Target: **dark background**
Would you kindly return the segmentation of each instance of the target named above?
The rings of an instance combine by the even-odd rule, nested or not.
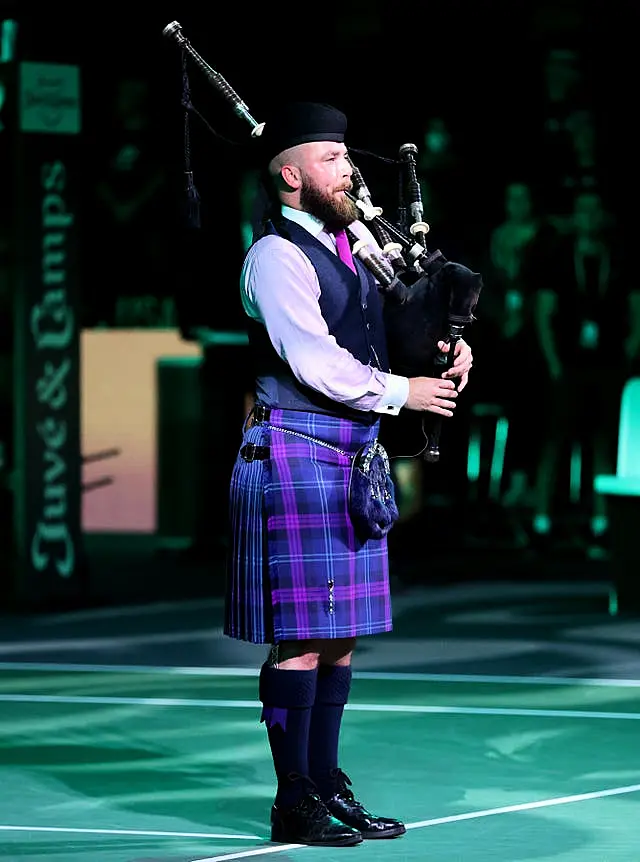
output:
[[[495,288],[487,262],[491,233],[504,217],[504,189],[511,181],[527,182],[544,217],[549,213],[556,179],[563,171],[545,131],[550,109],[545,97],[544,64],[551,50],[569,50],[578,54],[582,76],[576,104],[592,113],[597,131],[598,188],[613,219],[616,246],[622,249],[623,283],[636,284],[633,256],[637,178],[636,8],[628,2],[461,2],[402,4],[372,0],[347,0],[339,5],[122,3],[96,4],[0,2],[1,16],[19,20],[19,59],[79,63],[83,75],[82,173],[86,181],[82,224],[83,326],[125,325],[115,311],[121,298],[150,293],[175,301],[175,322],[188,340],[198,325],[220,330],[242,329],[237,282],[243,254],[240,230],[241,179],[252,162],[249,125],[238,119],[195,66],[188,66],[192,102],[218,135],[192,114],[190,122],[192,167],[201,202],[202,228],[195,234],[185,231],[182,218],[184,165],[181,55],[175,43],[162,37],[162,29],[176,17],[197,52],[231,83],[258,122],[270,105],[289,98],[327,101],[344,110],[349,119],[348,146],[394,159],[400,145],[413,140],[422,149],[425,127],[435,118],[443,118],[451,137],[455,168],[441,173],[441,208],[424,214],[431,227],[428,245],[485,273],[485,297]],[[475,329],[468,336],[477,358],[466,403],[452,428],[443,463],[430,469],[423,486],[421,511],[396,532],[392,548],[402,577],[419,578],[405,560],[428,541],[448,536],[460,548],[473,530],[477,501],[470,505],[466,477],[466,455],[474,405],[502,400],[505,390],[517,389],[530,410],[531,464],[537,458],[538,418],[544,415],[547,398],[535,355],[491,339],[489,300],[483,296]],[[125,78],[145,81],[149,123],[143,139],[149,170],[162,174],[160,192],[132,231],[108,234],[94,196],[119,135],[111,105],[118,86]],[[354,156],[377,202],[393,221],[397,205],[397,168],[370,155]],[[490,510],[493,561],[512,540],[511,513]],[[225,373],[227,396],[237,398],[246,390],[246,370],[240,366],[236,377]],[[480,571],[474,554],[449,572]],[[149,237],[162,252],[152,259],[138,253]],[[526,534],[532,514],[526,504],[516,513]],[[205,400],[216,387],[216,374],[203,378]],[[136,253],[139,269],[127,267],[125,248]],[[218,559],[220,551],[208,549],[199,560]],[[112,261],[99,279],[104,254]],[[609,419],[617,425],[616,401]],[[533,557],[534,571],[540,574],[538,555]],[[517,553],[534,551],[532,541]],[[437,570],[446,578],[446,564]]]
[[[501,219],[504,184],[518,176],[543,187],[553,169],[542,141],[545,115],[543,63],[550,48],[569,48],[580,52],[584,91],[598,123],[600,152],[609,205],[620,215],[633,207],[635,182],[634,34],[638,16],[632,4],[624,2],[472,2],[420,3],[405,7],[380,0],[349,0],[335,9],[265,4],[196,4],[181,8],[172,3],[87,5],[16,2],[0,3],[4,16],[15,15],[20,22],[21,58],[81,63],[84,89],[85,169],[89,184],[99,171],[101,153],[114,125],[109,104],[120,78],[142,78],[148,83],[155,155],[165,168],[170,190],[178,199],[182,176],[181,58],[177,46],[161,36],[165,25],[176,18],[198,53],[229,81],[258,121],[268,106],[286,97],[327,101],[343,109],[349,117],[349,146],[394,158],[401,143],[420,140],[426,123],[433,117],[444,117],[450,129],[460,169],[450,193],[455,198],[455,234],[444,236],[440,225],[433,223],[430,242],[473,265],[482,261],[489,231]],[[217,254],[207,253],[201,276],[235,287],[242,254],[237,234],[239,173],[250,163],[249,125],[238,119],[195,67],[189,67],[192,101],[216,131],[238,144],[233,146],[213,136],[196,117],[191,119],[193,167],[203,206],[204,230],[216,238]],[[395,168],[361,155],[358,164],[386,215],[393,216],[397,202]],[[238,320],[217,290],[212,325],[235,325]],[[178,215],[168,198],[165,216],[167,228]],[[621,217],[618,229],[630,232],[631,221]]]
[[[0,3],[4,15],[16,14],[21,23],[22,58],[81,63],[85,88],[84,112],[87,137],[87,171],[91,171],[91,150],[109,130],[109,97],[119,77],[142,77],[149,83],[159,151],[166,153],[168,170],[181,168],[180,51],[160,35],[165,25],[176,18],[198,53],[230,82],[258,120],[268,106],[286,97],[329,101],[349,114],[349,144],[394,157],[401,142],[419,139],[427,119],[443,115],[451,127],[469,185],[461,218],[481,223],[499,215],[501,199],[496,190],[515,173],[543,179],[548,168],[539,149],[544,108],[543,62],[550,47],[580,50],[589,102],[597,115],[611,176],[611,191],[630,185],[632,166],[626,159],[634,150],[631,133],[635,127],[633,38],[638,16],[632,3],[616,2],[460,2],[414,4],[406,8],[387,2],[350,0],[334,10],[271,4],[193,4],[185,9],[170,3],[89,5],[21,3]],[[217,226],[223,225],[237,182],[238,154],[213,138],[195,122],[194,163]],[[244,145],[250,128],[236,117],[196,70],[190,69],[193,101],[216,129]],[[371,174],[369,161],[361,167]]]

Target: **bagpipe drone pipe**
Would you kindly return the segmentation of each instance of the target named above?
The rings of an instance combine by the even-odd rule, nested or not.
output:
[[[405,143],[399,148],[400,192],[399,210],[407,224],[399,226],[384,218],[380,207],[375,206],[361,173],[351,159],[351,148],[348,157],[352,170],[352,190],[347,193],[356,205],[361,220],[376,240],[373,247],[349,231],[353,252],[374,275],[384,300],[383,312],[390,364],[394,373],[412,377],[423,376],[438,377],[454,363],[456,346],[466,327],[472,323],[482,287],[482,277],[459,263],[448,261],[440,250],[428,251],[425,238],[430,228],[423,218],[423,208],[416,164],[417,146]],[[184,35],[180,23],[173,21],[163,29],[163,35],[173,40],[181,48],[186,80],[186,61],[191,59],[209,82],[230,105],[234,113],[251,127],[251,137],[259,137],[265,126],[253,118],[248,107],[222,75],[209,66]],[[442,418],[435,414],[423,413],[423,429],[428,441],[422,455],[427,462],[439,461]],[[185,170],[187,194],[194,195],[193,180],[188,163]],[[193,109],[186,87],[182,98],[185,113]],[[438,345],[442,340],[449,345],[448,351],[442,352]]]

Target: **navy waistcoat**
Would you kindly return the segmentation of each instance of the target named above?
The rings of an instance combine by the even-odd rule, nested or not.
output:
[[[357,275],[321,242],[296,223],[283,218],[276,223],[269,222],[265,233],[279,235],[297,245],[310,260],[317,274],[320,287],[319,305],[330,334],[334,337],[338,345],[347,350],[363,364],[388,371],[388,359],[382,314],[382,300],[373,277],[359,260],[355,259]],[[256,377],[258,399],[267,406],[327,413],[356,420],[373,422],[379,418],[378,414],[355,410],[330,399],[298,381],[286,363],[277,354],[262,323],[249,320],[248,331]]]

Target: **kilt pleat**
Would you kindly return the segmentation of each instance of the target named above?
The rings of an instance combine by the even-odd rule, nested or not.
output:
[[[228,561],[227,586],[224,630],[228,636],[256,643],[275,643],[285,640],[352,637],[391,631],[391,615],[386,538],[362,542],[356,535],[347,508],[351,457],[360,447],[378,434],[378,424],[370,426],[335,417],[298,411],[272,410],[269,424],[259,423],[245,430],[241,446],[248,442],[270,447],[269,459],[247,462],[238,454],[232,474],[230,500],[231,545]],[[306,434],[350,454],[342,454],[316,442],[298,437],[296,433]],[[272,430],[271,425],[285,430]]]

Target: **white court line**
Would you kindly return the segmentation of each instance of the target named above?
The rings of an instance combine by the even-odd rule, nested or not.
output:
[[[305,847],[308,845],[292,844],[286,844],[284,845],[270,846],[249,851],[227,854],[220,856],[203,858],[205,859],[192,860],[192,862],[221,862],[221,860],[231,860],[255,856],[271,854]]]
[[[416,829],[503,814],[537,809],[632,793],[640,791],[640,783],[611,789],[549,799],[489,809],[410,823],[405,826],[409,830]],[[241,859],[304,847],[308,845],[288,844],[237,852],[194,860],[191,862],[224,862],[228,860]]]
[[[409,672],[379,672],[354,670],[353,675],[354,679],[364,679],[384,681],[414,681],[437,682],[541,685],[627,687],[640,687],[640,679],[590,678],[551,676],[527,676],[417,673]],[[45,662],[16,662],[0,662],[0,670],[23,670],[61,672],[154,674],[232,677],[257,677],[260,671],[260,667],[221,667],[130,665],[113,665]]]
[[[152,837],[191,838],[240,840],[263,840],[259,836],[242,834],[206,833],[145,830],[109,829],[62,827],[0,825],[0,831],[9,832],[34,832],[87,834],[102,835]]]
[[[437,706],[429,705],[350,703],[344,708],[349,711],[396,713],[481,715],[586,719],[623,720],[640,720],[640,713],[611,712],[580,710],[517,708]],[[150,697],[146,698],[110,696],[73,696],[0,693],[0,702],[65,704],[74,705],[118,705],[205,708],[242,708],[258,709],[262,706],[258,701],[242,700],[209,700]]]

